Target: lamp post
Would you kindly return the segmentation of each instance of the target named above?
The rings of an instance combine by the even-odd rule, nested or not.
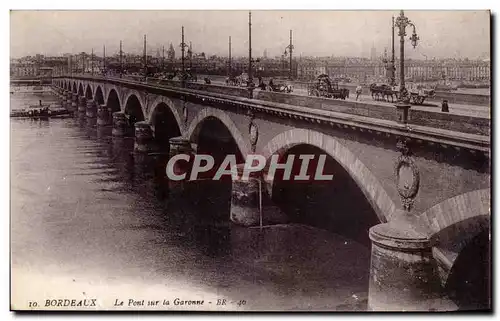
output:
[[[253,88],[253,84],[252,67],[252,55],[251,36],[251,11],[249,11],[249,57],[248,76],[248,84],[247,84],[249,88]]]
[[[284,55],[286,57],[289,51],[290,56],[289,57],[290,60],[289,65],[289,77],[291,81],[293,78],[293,74],[292,59],[293,51],[294,47],[292,41],[292,30],[290,30],[290,41],[289,45],[285,48]]]
[[[181,42],[180,47],[181,47],[181,51],[182,75],[183,73],[182,79],[184,79],[185,65],[185,48],[186,48],[189,46],[185,43],[184,38],[184,27],[182,26]]]
[[[399,29],[400,43],[400,93],[399,102],[409,103],[409,96],[407,91],[405,87],[404,62],[404,45],[405,41],[404,37],[406,36],[406,26],[413,26],[413,32],[410,38],[413,48],[417,47],[417,42],[419,38],[416,33],[416,29],[414,24],[405,16],[402,9],[399,16],[396,20],[396,25]]]
[[[395,43],[394,36],[395,28],[394,23],[395,25],[394,19],[394,15],[392,18],[392,47],[391,54],[392,52],[391,60],[391,64],[390,69],[391,67],[390,80],[391,86],[395,86],[396,81],[395,80],[395,73],[396,69],[395,64]]]
[[[105,75],[106,61],[106,53],[105,46],[103,43],[103,54],[102,65],[102,69],[101,74],[102,72],[103,76]]]
[[[148,71],[147,64],[147,42],[146,35],[144,35],[143,55],[144,71],[144,81],[147,82],[147,75]]]
[[[231,50],[232,52],[231,45],[231,36],[229,36],[229,54],[228,71],[228,77],[231,77],[232,71]]]
[[[91,74],[93,77],[94,73],[94,62],[93,57],[94,59],[94,52],[92,47],[91,54]]]
[[[124,77],[123,76],[123,64],[122,53],[123,55],[122,46],[122,42],[120,39],[120,50],[119,54],[120,66],[120,78]]]
[[[390,61],[387,57],[386,53],[385,51],[383,62],[386,66],[387,76],[389,80],[390,85],[394,87],[396,85],[395,76],[396,67],[395,66],[395,52],[394,33],[395,29],[394,22],[394,17],[392,17],[392,28],[391,39],[392,49],[391,53],[392,53]]]

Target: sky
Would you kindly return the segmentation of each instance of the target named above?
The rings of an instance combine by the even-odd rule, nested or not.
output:
[[[119,41],[123,40],[123,51],[133,53],[142,53],[144,33],[147,35],[148,53],[155,55],[164,45],[166,49],[172,42],[178,56],[180,54],[181,26],[185,27],[185,43],[191,42],[195,53],[228,55],[228,36],[232,37],[232,56],[248,56],[248,11],[166,11],[128,11],[122,10],[46,11],[10,11],[10,55],[14,58],[35,54],[54,55],[94,51],[97,55],[101,55],[105,44],[108,56],[119,52]],[[391,17],[399,15],[399,11],[314,11],[310,10],[266,11],[252,10],[252,56],[261,56],[266,49],[269,56],[281,55],[289,42],[289,30],[293,29],[294,56],[358,56],[369,57],[373,45],[380,57],[386,47],[390,53]],[[467,58],[472,59],[490,57],[490,11],[416,11],[406,10],[405,14],[415,25],[420,41],[414,50],[407,41],[406,56],[414,59]],[[396,55],[398,55],[399,39],[396,32]],[[406,34],[411,35],[412,30],[409,26]]]

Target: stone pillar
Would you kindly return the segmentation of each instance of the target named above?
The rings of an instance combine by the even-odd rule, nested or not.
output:
[[[113,125],[112,134],[113,136],[122,137],[126,135],[128,127],[128,122],[126,116],[124,112],[116,112],[114,113],[113,114]]]
[[[65,96],[66,104],[65,108],[69,110],[71,109],[72,103],[72,93],[68,91],[65,91]]]
[[[177,136],[179,137],[173,137],[169,139],[169,158],[170,158],[176,155],[184,153],[189,154],[193,154],[194,152],[190,141],[186,138],[182,136]]]
[[[59,97],[61,101],[61,106],[64,108],[68,108],[67,103],[67,97],[68,91],[64,90],[59,96]]]
[[[195,153],[192,146],[191,142],[186,138],[181,136],[169,138],[169,160],[174,156],[180,154],[185,154],[190,155],[190,159],[188,162],[184,161],[180,161],[175,164],[174,169],[174,173],[181,174],[186,173],[186,179],[178,181],[168,180],[168,185],[170,193],[179,193],[185,190],[187,180],[191,174],[191,170],[192,162],[194,158],[192,157]]]
[[[112,125],[112,118],[110,117],[110,113],[108,110],[108,109],[107,105],[101,104],[99,104],[97,108],[97,125],[102,126]]]
[[[261,172],[252,172],[247,180],[242,180],[241,178],[244,168],[244,164],[238,164],[235,168],[231,169],[238,174],[238,179],[233,179],[232,184],[231,206],[230,213],[230,218],[234,223],[245,226],[252,226],[259,225],[260,221],[260,209],[262,202],[260,193],[264,188],[263,183],[260,190],[259,185],[259,181],[261,181]]]
[[[90,118],[96,118],[97,116],[97,109],[96,102],[92,99],[86,101],[86,116]]]
[[[78,98],[78,112],[83,113],[87,112],[86,111],[86,98],[82,96]]]
[[[70,94],[72,95],[72,99],[71,108],[72,111],[77,111],[78,107],[78,95],[74,93]]]
[[[374,311],[420,311],[453,310],[457,308],[451,302],[442,298],[442,290],[436,264],[432,254],[432,247],[427,237],[409,228],[409,224],[399,223],[383,223],[370,228],[369,234],[372,244],[368,302],[368,309]]]
[[[135,123],[135,136],[134,151],[141,153],[146,153],[150,152],[154,150],[154,146],[153,145],[154,141],[152,129],[150,124],[146,121],[140,121]]]

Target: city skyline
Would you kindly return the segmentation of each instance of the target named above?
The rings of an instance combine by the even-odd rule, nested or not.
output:
[[[194,53],[204,52],[208,55],[226,56],[228,49],[228,37],[232,36],[232,52],[234,57],[248,55],[248,11],[112,11],[76,11],[11,11],[11,46],[10,50],[11,58],[40,54],[57,56],[66,53],[90,52],[93,47],[95,54],[100,55],[104,44],[109,56],[119,52],[119,40],[123,41],[124,52],[141,54],[143,49],[143,35],[148,35],[148,52],[155,54],[158,48],[172,44],[179,55],[180,34],[181,26],[185,27],[186,42],[192,41]],[[265,49],[269,57],[280,56],[289,42],[289,30],[293,29],[294,56],[345,56],[370,57],[372,45],[380,57],[386,47],[390,55],[391,17],[397,15],[400,11],[267,11],[253,10],[252,15],[252,52],[254,56],[262,56]],[[415,50],[406,42],[406,57],[416,59],[467,58],[471,59],[490,58],[490,11],[414,11],[408,10],[404,13],[415,23],[420,40]],[[399,41],[396,29],[396,52],[398,57]],[[406,34],[412,34],[409,27]]]

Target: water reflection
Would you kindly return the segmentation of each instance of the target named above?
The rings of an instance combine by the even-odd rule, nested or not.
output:
[[[80,280],[89,294],[98,290],[93,284],[106,284],[106,291],[112,291],[119,285],[132,284],[136,294],[154,285],[169,284],[162,290],[155,289],[155,295],[171,296],[180,293],[215,298],[245,299],[248,303],[243,309],[286,310],[302,309],[325,310],[341,310],[363,309],[366,302],[370,253],[368,247],[329,232],[301,225],[280,225],[263,228],[242,228],[231,224],[229,220],[231,183],[206,181],[185,185],[181,193],[170,185],[165,176],[166,154],[138,154],[133,151],[134,137],[111,137],[111,127],[98,127],[81,114],[73,118],[46,121],[12,120],[12,210],[12,246],[13,268],[17,269],[32,266],[46,278],[38,285],[55,296],[64,293],[73,280]],[[45,283],[57,276],[69,277],[69,283],[57,289]]]

